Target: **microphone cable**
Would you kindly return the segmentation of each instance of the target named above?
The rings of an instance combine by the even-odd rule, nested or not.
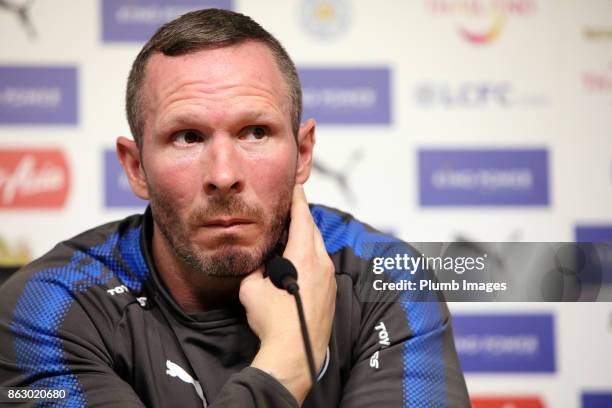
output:
[[[266,263],[266,271],[273,284],[278,288],[286,291],[294,296],[298,312],[299,321],[312,384],[312,392],[314,401],[317,407],[322,407],[317,385],[317,377],[311,343],[305,319],[305,315],[297,281],[297,270],[291,261],[281,256],[275,256]]]

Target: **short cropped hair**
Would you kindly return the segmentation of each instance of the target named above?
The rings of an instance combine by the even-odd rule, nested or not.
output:
[[[179,56],[204,50],[234,45],[250,40],[259,41],[269,48],[285,80],[291,104],[291,122],[293,134],[297,137],[302,115],[302,95],[300,82],[295,65],[279,41],[250,17],[232,11],[217,9],[206,9],[187,13],[162,26],[143,47],[133,63],[128,79],[126,95],[126,113],[131,132],[139,148],[142,148],[143,130],[143,86],[147,62],[154,53],[160,52],[167,56]]]

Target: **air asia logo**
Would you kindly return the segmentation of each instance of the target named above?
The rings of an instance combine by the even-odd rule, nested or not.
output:
[[[102,0],[102,37],[104,42],[144,42],[148,40],[159,26],[189,11],[207,8],[233,9],[233,0],[111,0]]]
[[[536,397],[524,397],[511,396],[507,397],[475,397],[471,398],[471,402],[472,408],[544,408],[545,406],[540,398]]]
[[[522,150],[518,149],[498,150],[465,150],[423,149],[418,152],[420,192],[420,205],[425,206],[447,206],[492,205],[496,206],[515,205],[549,205],[548,153],[545,149]]]
[[[455,21],[456,31],[462,38],[472,44],[481,45],[491,43],[497,39],[503,31],[509,19],[527,17],[537,13],[536,0],[425,0],[424,4],[426,9],[434,16],[449,16]]]
[[[0,208],[59,208],[63,206],[66,200],[69,188],[69,174],[67,162],[62,152],[58,150],[6,150],[0,150]]]
[[[304,118],[315,118],[319,124],[389,124],[391,120],[390,115],[390,70],[386,68],[305,68],[298,70],[303,90]]]
[[[361,161],[364,156],[362,149],[358,149],[353,151],[349,158],[346,161],[345,165],[340,169],[333,169],[319,160],[313,160],[313,170],[325,177],[329,178],[336,182],[346,201],[350,204],[356,204],[357,199],[355,194],[349,185],[348,178],[357,164]]]
[[[77,124],[77,70],[73,67],[45,67],[23,66],[0,66],[0,123],[9,124]]]
[[[585,91],[593,95],[599,94],[600,95],[608,95],[612,96],[612,60],[602,69],[593,69],[582,71],[582,84]]]
[[[416,103],[422,108],[433,108],[440,107],[450,109],[466,108],[473,109],[494,107],[504,109],[516,107],[535,107],[547,104],[546,97],[540,94],[529,94],[519,91],[510,81],[464,81],[455,83],[445,82],[422,82],[416,85],[414,95]]]
[[[124,171],[119,163],[114,149],[108,149],[103,152],[104,158],[104,196],[105,206],[109,208],[136,207],[142,208],[146,205],[146,201],[140,199],[134,195],[132,191]]]
[[[0,9],[6,10],[16,14],[18,18],[20,23],[31,39],[36,37],[36,32],[34,26],[31,21],[30,16],[29,10],[34,0],[18,1],[4,0],[0,0]]]
[[[461,365],[465,372],[555,372],[555,357],[553,316],[549,314],[530,314],[514,315],[486,314],[458,314],[453,316],[453,328],[456,346]]]
[[[345,29],[350,20],[351,11],[347,3],[343,0],[307,0],[302,3],[301,13],[302,27],[309,33],[316,37],[323,39],[327,39],[336,38],[346,31]]]

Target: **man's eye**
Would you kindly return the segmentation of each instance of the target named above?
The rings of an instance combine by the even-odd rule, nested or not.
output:
[[[245,128],[240,136],[242,139],[251,140],[261,140],[268,136],[269,133],[267,128],[264,126],[250,126]]]
[[[203,140],[203,136],[200,132],[193,130],[185,130],[177,132],[173,135],[173,141],[182,144],[191,144],[199,142]]]

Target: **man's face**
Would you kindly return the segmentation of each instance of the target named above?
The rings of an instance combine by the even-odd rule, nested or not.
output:
[[[287,219],[292,190],[295,183],[298,154],[297,145],[291,130],[290,111],[291,107],[284,79],[267,47],[257,42],[246,42],[242,44],[173,57],[156,54],[148,62],[143,92],[144,122],[142,166],[155,223],[154,240],[162,240],[168,254],[190,269],[212,276],[242,276],[256,269],[275,246]]]

